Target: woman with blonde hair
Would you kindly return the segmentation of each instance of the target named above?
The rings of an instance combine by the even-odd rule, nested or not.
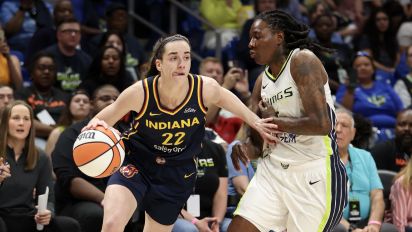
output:
[[[400,171],[395,178],[395,181],[391,188],[390,199],[391,200],[393,224],[398,228],[399,232],[412,232],[412,159],[409,159],[408,165]]]

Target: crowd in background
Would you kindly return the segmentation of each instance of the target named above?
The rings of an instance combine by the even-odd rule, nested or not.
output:
[[[138,22],[134,22],[134,34],[128,31],[130,21],[128,1],[93,0],[0,0],[0,131],[0,165],[11,172],[11,177],[0,172],[0,231],[15,231],[22,216],[32,228],[37,223],[46,225],[52,231],[89,231],[100,231],[103,216],[102,203],[107,180],[87,177],[78,170],[73,162],[71,150],[74,140],[93,115],[115,100],[120,93],[135,82],[145,78],[152,46],[159,36]],[[265,68],[256,64],[249,56],[249,32],[254,16],[261,12],[278,9],[288,12],[301,22],[310,25],[309,37],[327,49],[317,54],[327,71],[331,90],[340,111],[337,125],[338,143],[342,161],[346,164],[350,181],[356,179],[351,188],[349,196],[361,203],[359,220],[350,217],[347,209],[338,231],[360,228],[365,220],[374,221],[382,231],[412,231],[412,109],[412,2],[405,0],[180,0],[183,4],[215,26],[215,30],[205,26],[193,16],[179,11],[177,32],[187,36],[191,41],[193,51],[201,55],[202,61],[193,60],[191,72],[214,78],[219,84],[233,92],[247,105],[256,79]],[[226,231],[234,210],[255,171],[254,161],[237,172],[231,163],[230,154],[237,143],[247,141],[242,120],[219,108],[209,108],[207,116],[208,129],[204,141],[204,149],[198,160],[198,180],[194,193],[200,195],[200,219],[196,224],[179,217],[173,231],[203,231],[209,217],[216,217],[220,224],[220,231]],[[135,3],[132,10],[168,32],[170,2],[165,0],[142,0]],[[50,203],[45,214],[38,214],[35,208],[37,196],[44,193],[46,186],[50,186]],[[139,231],[142,218],[138,210],[127,227],[127,231]],[[221,34],[222,59],[216,59],[216,29]],[[132,111],[115,126],[124,132],[133,115]],[[387,184],[379,177],[383,170],[390,171],[391,181]],[[28,178],[32,181],[17,184],[16,178]],[[184,210],[182,215],[191,213]]]

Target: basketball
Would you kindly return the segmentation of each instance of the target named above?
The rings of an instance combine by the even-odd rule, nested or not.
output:
[[[82,173],[86,174],[88,176],[96,178],[103,178],[111,175],[116,171],[117,171],[123,162],[125,154],[124,148],[124,144],[119,135],[112,129],[105,129],[102,125],[93,130],[87,130],[79,134],[73,146],[73,158],[75,163]]]

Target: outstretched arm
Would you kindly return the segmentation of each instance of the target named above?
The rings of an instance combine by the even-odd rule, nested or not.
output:
[[[214,79],[206,77],[202,77],[204,83],[203,84],[204,89],[203,94],[203,98],[205,103],[207,107],[211,105],[216,105],[229,111],[238,116],[245,122],[253,128],[257,130],[264,140],[272,144],[275,140],[275,136],[271,135],[271,132],[276,132],[277,127],[275,124],[271,123],[272,119],[261,119],[241,102],[234,94],[219,85]]]
[[[329,117],[324,88],[324,86],[327,82],[327,74],[321,62],[313,53],[308,50],[303,50],[296,54],[291,61],[291,74],[297,86],[304,110],[304,114],[301,118],[278,117],[274,117],[274,122],[278,127],[279,130],[302,135],[324,135],[329,133],[331,129],[331,125]]]
[[[134,111],[139,112],[142,107],[144,100],[144,93],[142,80],[125,89],[119,96],[115,102],[105,108],[96,115],[83,130],[92,129],[99,125],[101,125],[105,127],[112,126],[126,114],[130,111]],[[129,99],[138,99],[136,100],[131,100]]]

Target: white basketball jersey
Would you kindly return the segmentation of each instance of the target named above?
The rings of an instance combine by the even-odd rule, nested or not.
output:
[[[261,96],[268,106],[272,106],[277,113],[277,117],[285,117],[298,118],[304,116],[304,111],[298,89],[290,71],[290,64],[293,57],[299,49],[291,51],[277,78],[270,73],[269,67],[266,67],[262,80]],[[263,156],[270,155],[270,160],[278,161],[285,164],[299,165],[308,161],[317,159],[331,155],[333,149],[331,149],[332,144],[331,137],[327,136],[317,136],[299,135],[286,132],[278,135],[278,144],[267,147],[265,143],[264,147]],[[330,90],[327,82],[324,87],[329,112],[329,116],[332,117],[331,121],[333,129],[335,123],[334,108]]]

